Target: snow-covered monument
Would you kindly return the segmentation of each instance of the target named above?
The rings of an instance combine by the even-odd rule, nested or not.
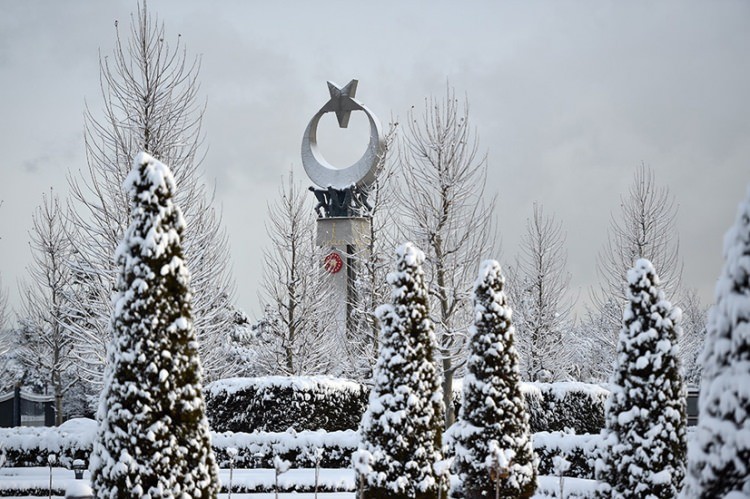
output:
[[[354,298],[357,269],[356,258],[366,256],[369,247],[371,216],[371,207],[367,200],[369,189],[376,179],[386,147],[385,140],[379,120],[370,110],[355,98],[358,81],[354,79],[342,87],[327,81],[330,98],[311,119],[303,135],[301,153],[304,169],[315,186],[310,188],[317,200],[316,211],[318,215],[316,241],[318,246],[329,249],[323,263],[330,276],[332,297],[336,302],[336,326],[339,331],[348,332],[352,330],[352,313],[351,308]],[[338,168],[330,164],[322,155],[317,145],[317,131],[319,122],[324,113],[335,112],[340,128],[347,128],[352,110],[364,112],[369,122],[369,141],[366,151],[360,159],[348,167]]]

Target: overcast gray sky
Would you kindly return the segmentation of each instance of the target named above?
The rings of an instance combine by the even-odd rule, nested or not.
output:
[[[190,54],[202,55],[201,94],[207,100],[205,177],[214,184],[230,237],[238,305],[254,316],[259,311],[257,291],[262,270],[261,253],[267,242],[262,218],[286,171],[292,166],[296,178],[306,180],[299,157],[300,138],[309,119],[327,99],[326,79],[343,84],[355,77],[360,80],[357,96],[386,123],[392,116],[403,117],[412,105],[421,106],[426,95],[443,95],[447,81],[469,99],[473,123],[489,158],[489,192],[498,194],[497,216],[503,245],[502,261],[513,256],[535,200],[562,222],[567,233],[572,286],[584,302],[595,279],[595,258],[605,241],[610,215],[619,211],[619,196],[627,190],[636,167],[643,161],[655,170],[657,183],[668,185],[679,204],[678,226],[686,286],[697,288],[705,302],[712,300],[714,283],[721,266],[721,241],[750,182],[750,1],[573,2],[394,2],[310,1],[288,2],[223,1],[209,2],[151,0],[148,8],[165,22],[168,40],[181,34]],[[32,212],[50,186],[63,196],[67,194],[66,172],[84,167],[83,126],[84,103],[99,114],[98,55],[113,50],[116,20],[127,27],[135,1],[49,1],[7,0],[0,3],[0,233],[0,273],[13,303],[17,303],[17,282],[29,262],[28,239]],[[320,139],[324,152],[333,161],[346,162],[364,149],[366,130],[356,124],[362,113],[352,114],[352,130],[322,129]]]

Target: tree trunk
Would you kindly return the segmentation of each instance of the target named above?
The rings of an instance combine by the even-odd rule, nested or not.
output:
[[[445,429],[449,428],[455,421],[455,410],[453,402],[453,395],[452,397],[454,370],[450,357],[444,357],[442,362],[443,364],[443,372],[444,376],[443,383],[443,396],[445,408]]]
[[[63,396],[59,389],[60,388],[56,388],[55,393],[55,425],[60,426],[63,422]]]

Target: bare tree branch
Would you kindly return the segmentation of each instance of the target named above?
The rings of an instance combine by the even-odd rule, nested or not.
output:
[[[401,210],[401,237],[412,241],[422,249],[427,257],[425,267],[431,299],[431,315],[435,324],[442,364],[447,426],[453,423],[452,387],[454,374],[461,368],[467,328],[471,321],[471,290],[479,263],[494,251],[496,236],[492,215],[495,205],[495,196],[485,198],[487,167],[486,156],[478,156],[478,137],[469,123],[469,101],[459,103],[452,88],[448,87],[444,99],[426,98],[422,116],[416,117],[413,108],[408,115],[408,123],[399,147],[398,165],[400,177],[398,199]]]
[[[625,274],[638,258],[648,259],[659,272],[665,296],[679,296],[683,266],[679,253],[679,239],[675,227],[677,208],[674,199],[667,186],[657,186],[653,170],[642,163],[636,171],[627,195],[621,197],[621,211],[619,217],[612,216],[607,242],[597,259],[597,271],[600,281],[599,288],[592,291],[592,300],[594,308],[590,313],[602,315],[601,320],[591,316],[591,323],[599,323],[599,330],[589,330],[589,334],[595,335],[592,351],[601,358],[591,360],[590,365],[600,371],[593,374],[595,378],[606,379],[611,369],[626,300],[625,289]]]
[[[109,300],[116,272],[112,256],[129,220],[129,207],[122,185],[136,154],[143,150],[171,167],[178,187],[174,201],[182,207],[187,226],[183,240],[185,256],[192,276],[194,324],[199,340],[206,381],[232,374],[236,367],[227,361],[224,350],[236,314],[233,306],[234,282],[230,276],[228,240],[219,215],[213,207],[213,195],[208,191],[198,169],[203,158],[201,125],[205,106],[198,102],[200,58],[189,59],[179,36],[174,47],[168,43],[163,25],[149,14],[144,3],[132,18],[128,40],[123,40],[118,29],[114,52],[109,56],[100,56],[100,85],[104,104],[103,117],[97,118],[87,105],[85,131],[87,170],[68,177],[73,199],[72,219],[74,228],[71,236],[76,243],[75,268],[78,286],[77,320],[70,328],[77,338],[78,355],[89,364],[84,370],[90,381],[100,382],[111,312]]]
[[[548,381],[566,379],[571,367],[570,342],[568,337],[573,301],[566,296],[571,277],[566,268],[567,264],[566,238],[560,222],[556,222],[553,216],[545,216],[541,205],[534,203],[532,219],[527,219],[526,232],[522,238],[520,252],[515,265],[508,267],[508,291],[513,311],[513,319],[517,334],[517,346],[521,360],[521,371],[526,379],[534,381]]]
[[[33,263],[27,268],[28,276],[21,286],[22,308],[19,315],[20,333],[17,346],[17,358],[30,377],[35,378],[45,392],[50,389],[55,396],[56,424],[63,423],[63,397],[72,384],[70,377],[74,364],[72,352],[73,342],[67,330],[70,289],[72,278],[69,265],[73,247],[68,237],[68,219],[56,195],[50,191],[50,197],[43,196],[43,201],[34,213],[29,245]]]
[[[313,208],[306,190],[302,190],[290,174],[288,182],[283,182],[276,202],[269,206],[267,231],[271,240],[271,247],[264,250],[264,270],[261,301],[265,304],[263,318],[255,327],[258,338],[258,361],[262,374],[305,375],[334,373],[340,360],[334,352],[342,338],[336,338],[330,297],[322,273],[322,252],[315,246]]]
[[[362,381],[369,381],[378,353],[380,326],[375,314],[375,309],[380,305],[390,301],[390,287],[386,280],[386,275],[394,267],[390,257],[396,245],[395,227],[394,220],[397,216],[395,183],[398,179],[394,162],[389,161],[388,153],[391,149],[395,139],[398,123],[392,119],[385,137],[386,147],[378,168],[379,173],[368,194],[368,199],[372,207],[370,229],[367,247],[353,255],[352,262],[357,268],[354,297],[350,303],[353,327],[349,337],[341,345],[347,353],[348,358],[344,375]]]

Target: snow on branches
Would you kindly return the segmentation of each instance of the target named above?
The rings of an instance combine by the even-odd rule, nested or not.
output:
[[[597,463],[597,477],[601,482],[597,497],[616,498],[673,498],[679,492],[685,473],[686,439],[686,395],[681,374],[676,341],[681,334],[680,328],[681,310],[664,299],[654,267],[648,260],[639,259],[628,273],[628,304],[623,314],[623,321],[618,344],[615,370],[611,379],[612,394],[606,405],[606,428],[604,432],[608,449],[603,460]]]
[[[498,263],[492,259],[482,263],[477,281],[474,286],[474,324],[470,331],[470,351],[463,384],[463,401],[457,422],[450,428],[450,443],[456,452],[452,471],[458,476],[451,490],[451,497],[495,497],[498,492],[501,497],[530,498],[536,489],[536,472],[529,426],[529,419],[521,392],[517,352],[514,346],[514,329],[511,323],[511,312],[503,289],[505,281]]]
[[[747,197],[739,206],[735,224],[725,235],[723,252],[725,261],[715,291],[716,305],[710,312],[702,359],[703,370],[699,403],[699,416],[695,445],[691,447],[689,458],[689,473],[683,497],[702,498],[727,497],[733,492],[742,497],[750,497],[750,387],[750,187]]]
[[[121,269],[113,302],[112,337],[98,414],[99,427],[92,455],[92,481],[97,497],[121,497],[160,498],[189,496],[199,498],[215,497],[218,490],[217,469],[212,452],[201,387],[201,367],[198,355],[198,346],[192,322],[188,271],[183,260],[181,237],[185,225],[181,212],[172,202],[175,185],[171,172],[166,166],[141,152],[135,159],[134,167],[123,185],[130,198],[131,222],[116,252],[116,260]]]

